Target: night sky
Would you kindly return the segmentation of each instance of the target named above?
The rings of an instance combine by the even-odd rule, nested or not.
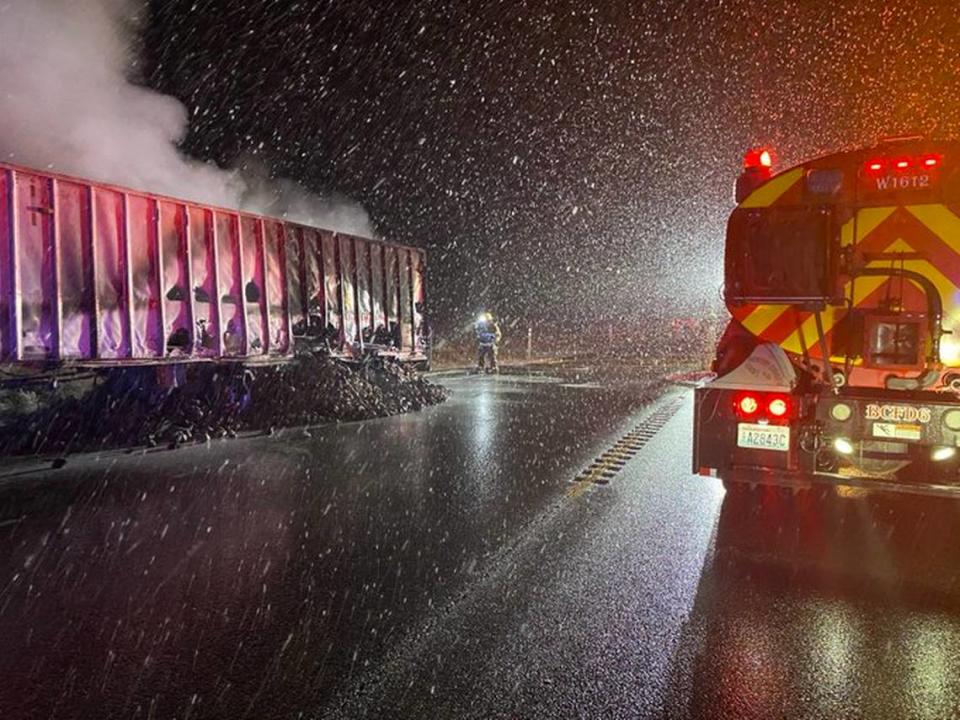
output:
[[[742,152],[751,145],[771,146],[781,167],[815,154],[871,143],[882,136],[907,133],[960,134],[960,23],[954,2],[946,0],[791,2],[635,2],[439,1],[341,2],[202,0],[156,0],[144,40],[143,83],[179,98],[192,113],[185,151],[226,166],[255,155],[278,175],[293,177],[318,192],[339,191],[363,203],[384,235],[424,246],[431,252],[431,303],[439,326],[453,329],[486,305],[511,320],[584,328],[594,319],[635,324],[652,315],[700,314],[719,307],[723,226]]]

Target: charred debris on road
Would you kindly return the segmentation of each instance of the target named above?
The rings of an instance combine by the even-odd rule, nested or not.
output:
[[[422,378],[412,366],[378,358],[354,365],[321,356],[305,355],[295,363],[254,369],[214,367],[196,369],[189,382],[170,388],[151,382],[152,376],[141,372],[125,372],[97,378],[0,391],[0,455],[64,454],[114,448],[175,446],[234,436],[241,432],[258,431],[271,432],[274,428],[371,419],[413,411],[445,401],[447,390]]]

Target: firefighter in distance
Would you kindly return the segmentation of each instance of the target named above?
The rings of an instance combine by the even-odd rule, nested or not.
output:
[[[478,348],[477,372],[494,373],[498,371],[497,361],[498,347],[502,334],[499,326],[491,313],[485,312],[480,314],[474,327]]]

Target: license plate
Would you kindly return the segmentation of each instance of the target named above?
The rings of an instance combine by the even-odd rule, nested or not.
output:
[[[739,423],[737,445],[742,448],[770,450],[788,452],[790,445],[790,426],[776,426],[746,423]]]

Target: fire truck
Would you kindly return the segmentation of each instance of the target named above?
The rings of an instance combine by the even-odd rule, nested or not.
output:
[[[697,474],[721,477],[728,488],[762,483],[802,487],[824,483],[935,494],[954,494],[960,487],[958,452],[960,437],[960,142],[910,138],[888,139],[872,147],[827,155],[775,173],[767,150],[750,150],[736,184],[736,203],[726,229],[724,299],[732,318],[717,345],[713,367],[717,378],[695,390],[693,469]]]

